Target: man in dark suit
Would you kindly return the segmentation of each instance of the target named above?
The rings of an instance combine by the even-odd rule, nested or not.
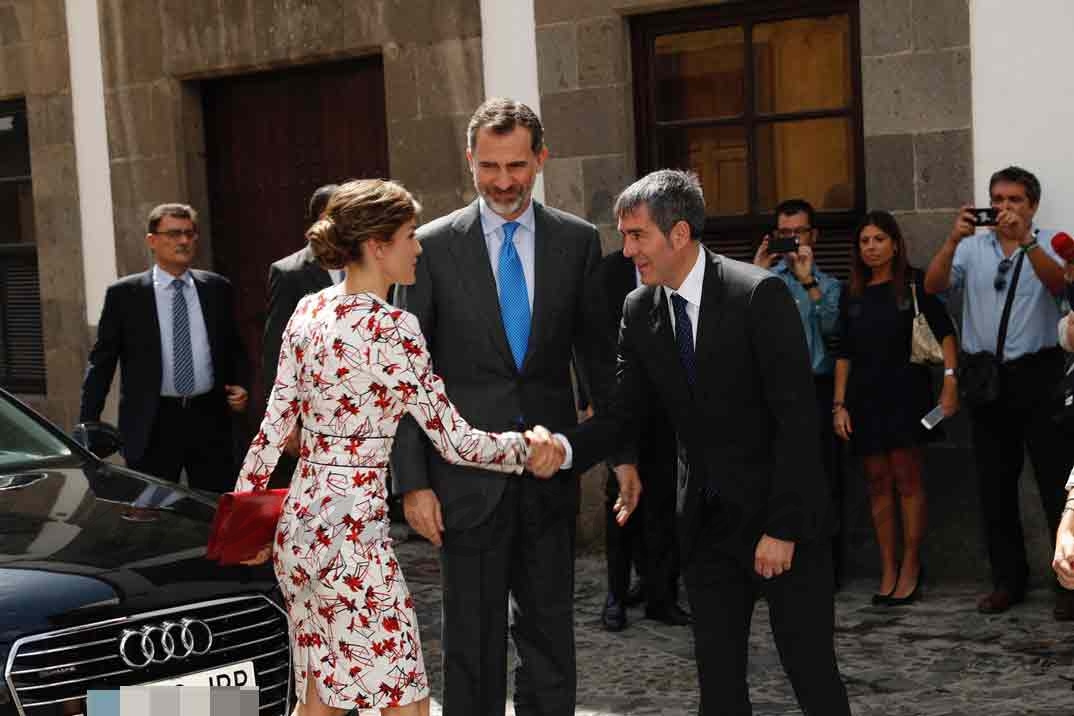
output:
[[[196,252],[198,232],[196,211],[184,204],[164,204],[151,210],[146,241],[156,261],[151,270],[125,277],[108,288],[82,389],[80,421],[98,421],[118,363],[122,366],[118,425],[124,441],[123,453],[129,467],[176,482],[185,468],[191,487],[220,493],[231,488],[236,468],[231,441],[232,413],[246,410],[247,359],[234,322],[231,282],[217,274],[190,268]]]
[[[402,289],[400,304],[418,317],[438,373],[444,377],[451,399],[474,426],[495,431],[524,429],[539,423],[560,431],[577,422],[570,372],[573,353],[599,412],[612,382],[613,347],[607,331],[594,329],[605,324],[603,302],[588,293],[597,287],[591,278],[601,257],[597,229],[585,221],[530,200],[533,185],[547,155],[540,121],[528,106],[496,98],[480,106],[469,123],[467,154],[479,200],[418,230],[424,245],[414,286]],[[528,475],[508,479],[486,471],[448,465],[429,450],[423,434],[411,419],[401,422],[393,453],[393,480],[411,527],[442,548],[444,708],[445,716],[502,716],[505,708],[508,616],[519,662],[516,672],[515,705],[517,714],[573,715],[576,687],[573,623],[573,537],[578,498],[577,478],[570,471],[543,483]]]
[[[601,620],[606,630],[617,631],[627,626],[626,611],[632,562],[638,564],[643,580],[641,599],[645,602],[645,617],[671,625],[688,625],[691,617],[677,603],[679,571],[678,549],[675,537],[675,491],[676,445],[674,431],[655,396],[651,396],[650,410],[637,447],[638,469],[644,496],[631,520],[621,526],[617,521],[614,506],[618,500],[619,484],[614,474],[608,476],[606,486],[606,556],[608,572],[608,593]],[[618,251],[603,258],[598,268],[597,278],[608,301],[609,329],[615,337],[618,333],[624,299],[641,283],[635,264]]]
[[[851,713],[834,654],[832,558],[822,528],[829,493],[818,450],[813,380],[802,325],[785,284],[764,270],[711,253],[699,244],[705,221],[704,199],[695,175],[665,169],[646,176],[622,192],[615,205],[626,256],[632,259],[645,285],[627,296],[620,330],[618,380],[610,408],[566,433],[570,447],[563,464],[584,469],[625,443],[636,441],[650,392],[659,396],[679,438],[678,512],[684,571],[692,611],[703,714],[751,714],[747,680],[747,650],[751,617],[758,592],[765,593],[782,662],[805,714],[840,716]],[[638,497],[624,489],[619,509],[628,514]]]
[[[268,309],[263,335],[262,367],[266,397],[270,393],[276,377],[283,332],[299,301],[308,294],[317,292],[338,282],[342,276],[334,276],[320,265],[308,244],[301,249],[271,264],[268,277],[269,297]],[[288,487],[297,463],[299,426],[296,426],[271,476],[270,487]],[[317,220],[337,187],[336,183],[318,187],[311,198],[308,207],[306,219],[309,225]]]

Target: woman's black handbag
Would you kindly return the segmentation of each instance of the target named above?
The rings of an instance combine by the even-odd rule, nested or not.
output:
[[[1000,362],[1003,354],[1012,305],[1018,280],[1025,254],[1020,251],[1015,263],[1012,279],[1008,289],[999,327],[996,353],[984,351],[975,353],[962,353],[959,360],[958,381],[961,400],[970,407],[981,407],[997,400],[1000,394]]]

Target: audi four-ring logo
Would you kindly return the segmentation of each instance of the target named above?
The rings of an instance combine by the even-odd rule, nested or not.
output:
[[[211,649],[213,642],[213,635],[209,626],[204,622],[199,620],[185,618],[177,622],[167,621],[157,625],[147,625],[138,630],[127,629],[122,632],[119,647],[119,653],[125,663],[132,668],[143,668],[152,663],[162,664],[171,660],[180,660],[192,655],[204,655]]]

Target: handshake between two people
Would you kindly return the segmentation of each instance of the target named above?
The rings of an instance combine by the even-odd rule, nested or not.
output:
[[[525,468],[534,475],[540,478],[545,479],[552,477],[563,467],[566,459],[566,448],[563,442],[554,435],[545,427],[539,425],[523,433],[528,445],[528,458]]]

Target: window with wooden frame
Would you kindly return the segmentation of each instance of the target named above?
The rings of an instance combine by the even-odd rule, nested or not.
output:
[[[46,389],[39,282],[34,221],[29,145],[25,103],[21,100],[0,102],[0,386],[12,392],[30,394],[44,394]]]
[[[720,252],[749,261],[762,236],[775,225],[775,205],[788,198],[805,198],[817,208],[821,240],[817,248],[820,265],[841,275],[847,270],[849,232],[865,208],[858,4],[850,0],[799,1],[759,0],[632,17],[631,21],[639,175],[660,168],[687,168],[697,172],[704,188],[708,213],[704,240]]]

